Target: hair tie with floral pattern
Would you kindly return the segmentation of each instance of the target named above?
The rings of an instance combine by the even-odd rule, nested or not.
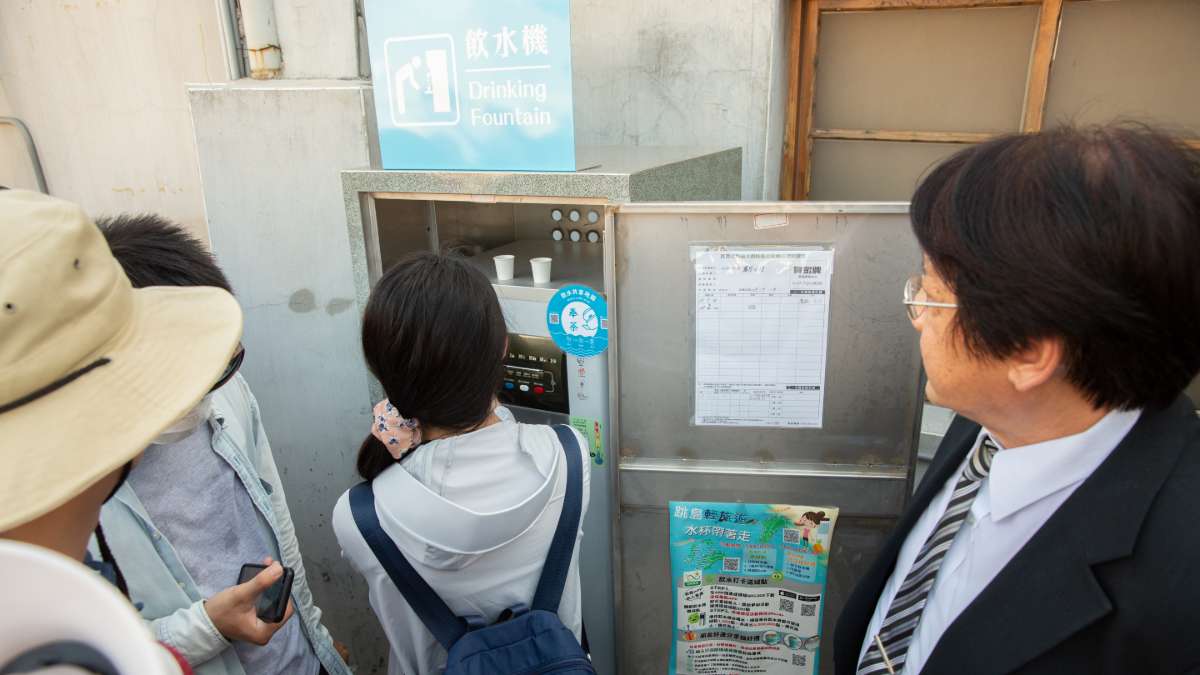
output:
[[[384,399],[376,404],[373,411],[374,415],[372,426],[372,434],[381,441],[393,458],[398,460],[421,443],[421,434],[419,422],[415,419],[407,419],[401,416],[396,408],[392,405],[388,399]]]

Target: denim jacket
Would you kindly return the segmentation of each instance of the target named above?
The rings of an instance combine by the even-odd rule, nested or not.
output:
[[[108,542],[129,587],[131,600],[140,607],[141,615],[148,620],[157,639],[179,651],[193,667],[197,675],[246,675],[230,643],[218,632],[205,611],[202,596],[168,539],[157,529],[130,485],[126,482],[102,510],[101,521]],[[208,422],[213,430],[212,450],[233,468],[258,511],[270,526],[273,557],[294,570],[292,598],[296,611],[293,620],[301,620],[303,632],[329,675],[350,675],[350,670],[336,652],[330,634],[321,623],[321,611],[313,602],[284,492],[261,421],[258,404],[240,374],[214,394]]]

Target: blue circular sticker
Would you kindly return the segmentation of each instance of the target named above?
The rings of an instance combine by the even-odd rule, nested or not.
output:
[[[609,334],[607,302],[601,294],[584,285],[569,285],[557,290],[547,307],[547,326],[551,337],[557,346],[569,355],[580,357],[592,357],[604,352],[608,347]]]

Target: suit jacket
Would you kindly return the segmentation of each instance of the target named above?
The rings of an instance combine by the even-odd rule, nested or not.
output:
[[[1200,424],[1186,395],[1164,410],[1146,410],[1129,433],[944,632],[921,672],[926,675],[951,675],[1101,673],[1200,673],[1200,466]],[[834,659],[836,675],[851,675],[879,597],[894,567],[900,548],[917,520],[973,447],[981,426],[959,416],[952,422],[915,496],[877,559],[850,596],[835,628]]]

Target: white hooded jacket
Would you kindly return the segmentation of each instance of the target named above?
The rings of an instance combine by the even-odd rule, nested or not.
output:
[[[562,448],[552,427],[518,424],[504,408],[497,409],[501,422],[474,432],[429,442],[400,464],[388,468],[373,482],[376,510],[382,527],[416,570],[458,616],[477,615],[493,623],[504,610],[516,604],[530,605],[559,516],[565,491],[566,466]],[[390,642],[389,675],[423,675],[443,671],[447,654],[408,606],[360,534],[350,512],[348,492],[338,500],[331,520],[344,557],[367,580],[370,602]],[[580,637],[581,623],[578,560],[582,533],[580,529],[559,610],[564,625]],[[589,504],[589,471],[583,471],[583,514]],[[587,445],[576,432],[585,468],[590,466]]]

